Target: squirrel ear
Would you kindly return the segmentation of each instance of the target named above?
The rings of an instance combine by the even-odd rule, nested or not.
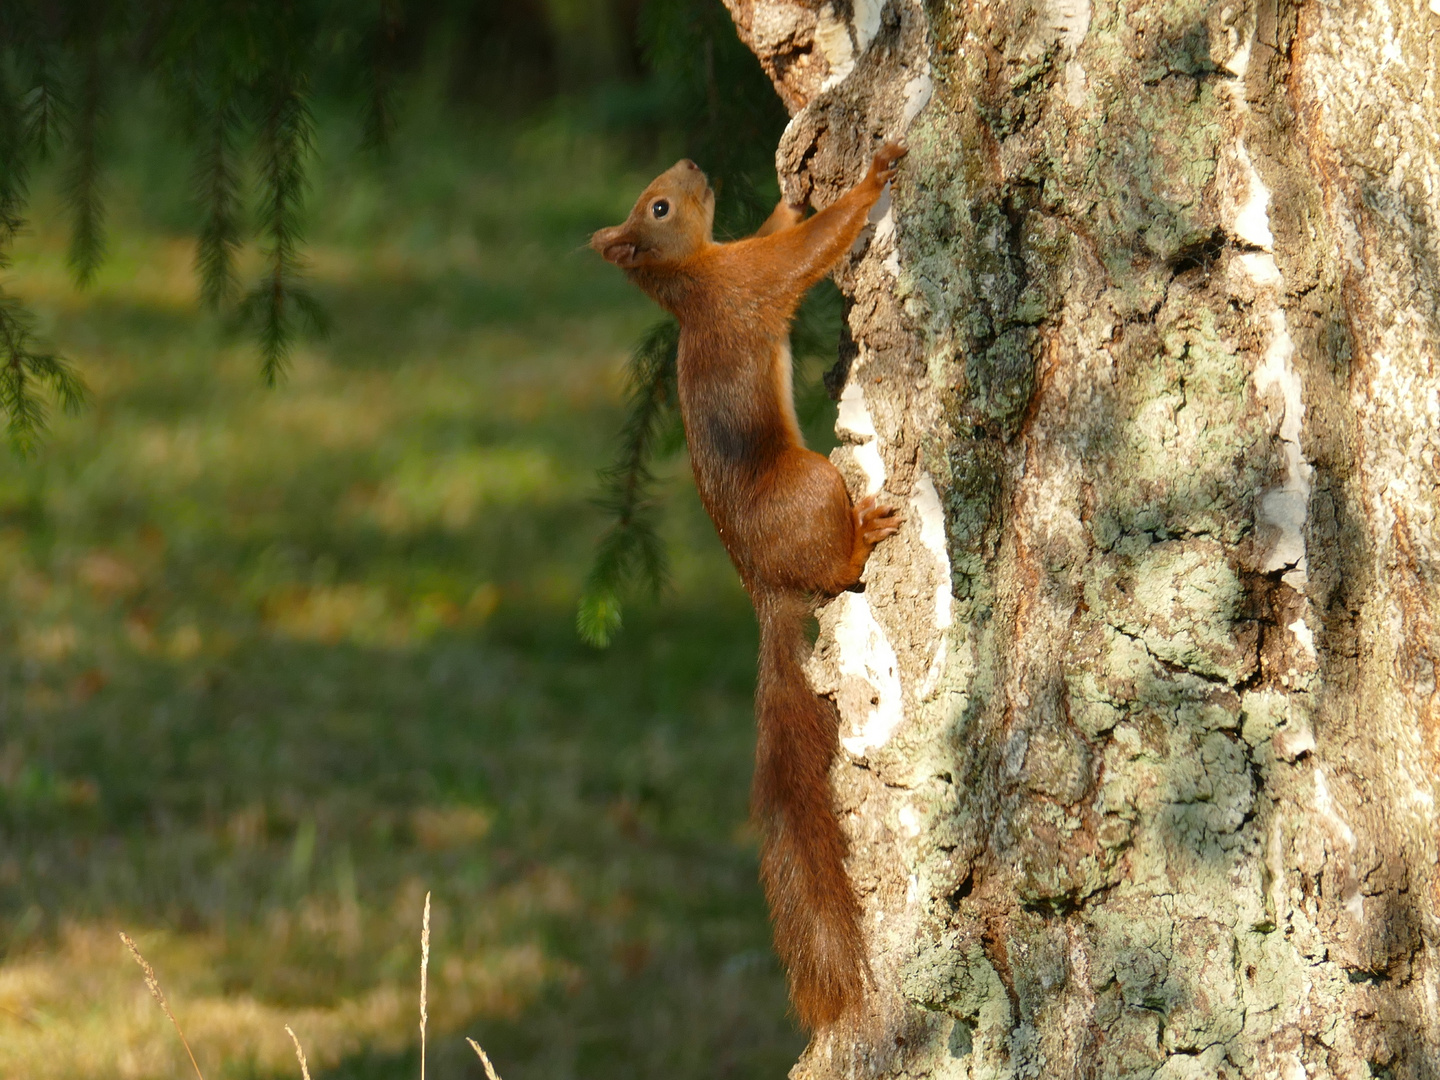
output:
[[[608,261],[623,268],[635,266],[637,259],[637,249],[635,244],[630,242],[618,242],[606,246],[602,252],[602,256]]]
[[[630,267],[636,263],[637,245],[626,236],[624,225],[598,230],[591,238],[591,247],[602,255],[607,261],[621,267]]]

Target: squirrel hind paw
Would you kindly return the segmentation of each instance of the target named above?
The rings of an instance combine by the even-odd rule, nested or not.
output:
[[[855,508],[857,530],[865,542],[872,546],[881,540],[898,532],[902,520],[896,507],[879,503],[874,496],[866,496]]]
[[[896,524],[890,524],[876,525],[864,528],[861,533],[863,541],[872,547],[881,541],[895,534],[899,531],[898,519],[884,519],[897,522]]]
[[[866,548],[873,547],[888,536],[893,536],[900,531],[900,511],[890,505],[881,503],[872,495],[866,495],[855,507],[855,531]]]

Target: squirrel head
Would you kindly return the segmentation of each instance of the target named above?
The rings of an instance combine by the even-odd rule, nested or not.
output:
[[[652,182],[640,196],[627,220],[620,225],[596,231],[591,239],[591,246],[607,260],[626,270],[677,263],[711,243],[715,198],[705,175],[693,161],[682,159]]]

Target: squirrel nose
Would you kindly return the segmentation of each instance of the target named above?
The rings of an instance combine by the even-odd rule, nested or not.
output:
[[[680,163],[692,170],[698,171],[699,168],[697,164],[688,158],[682,160]]]

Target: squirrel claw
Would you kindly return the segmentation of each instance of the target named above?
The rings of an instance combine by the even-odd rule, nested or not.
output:
[[[874,155],[870,170],[870,176],[881,183],[888,182],[894,175],[898,167],[898,163],[908,152],[908,147],[897,141],[886,141]]]
[[[875,496],[866,496],[855,507],[857,529],[864,541],[872,546],[881,540],[896,533],[899,529],[901,520],[897,511],[893,506],[879,504]]]

